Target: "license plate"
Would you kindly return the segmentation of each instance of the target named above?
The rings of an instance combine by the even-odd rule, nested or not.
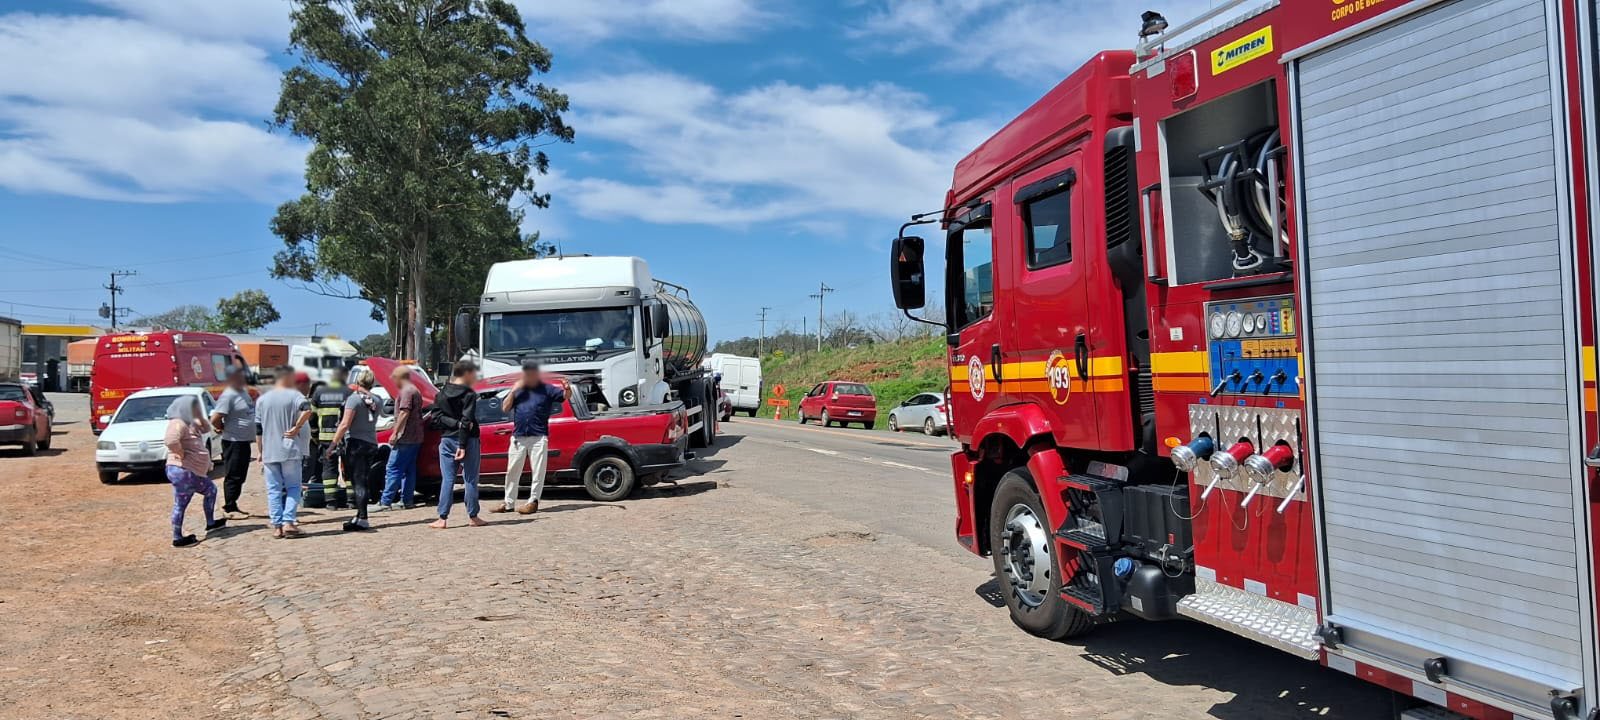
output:
[[[133,461],[137,462],[144,461],[152,461],[160,459],[160,455],[157,453],[135,453],[132,457]]]
[[[860,416],[862,413],[859,411],[850,411],[849,410],[848,415],[853,416]]]

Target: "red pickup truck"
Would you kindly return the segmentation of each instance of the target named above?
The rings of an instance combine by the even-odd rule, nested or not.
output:
[[[547,485],[582,485],[595,501],[616,501],[628,497],[637,487],[653,485],[694,456],[687,451],[687,415],[682,403],[638,407],[599,412],[591,410],[561,375],[545,374],[545,381],[566,388],[566,399],[549,421]],[[477,414],[480,425],[480,480],[504,482],[513,427],[511,420],[501,409],[498,395],[515,384],[517,374],[481,380],[473,387],[480,395]],[[419,461],[419,490],[436,491],[441,476],[438,459],[439,432],[428,430]],[[399,391],[389,377],[397,362],[382,358],[369,358],[365,361],[392,397]],[[423,377],[417,384],[425,406],[431,404],[438,389]],[[379,444],[387,449],[391,428],[378,431]]]

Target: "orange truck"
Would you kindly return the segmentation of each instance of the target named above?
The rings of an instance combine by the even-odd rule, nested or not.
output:
[[[273,343],[251,342],[241,342],[237,344],[240,353],[259,382],[270,382],[273,378],[274,369],[288,363],[288,345]]]
[[[69,390],[73,392],[87,392],[90,382],[98,338],[88,338],[80,340],[67,344],[67,380]]]

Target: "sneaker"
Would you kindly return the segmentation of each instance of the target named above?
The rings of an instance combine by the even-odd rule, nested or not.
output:
[[[540,504],[536,501],[532,501],[521,506],[517,510],[518,513],[524,515],[528,515],[535,514],[538,510]]]
[[[344,532],[350,532],[367,531],[371,530],[370,524],[368,520],[364,518],[358,518],[344,521],[342,528]]]
[[[228,519],[224,517],[215,519],[214,521],[206,525],[205,529],[210,532],[223,528],[227,525]]]
[[[388,512],[386,511],[391,511],[394,509],[393,504],[381,503],[374,509],[377,511]]]
[[[420,504],[416,503],[407,503],[402,506],[404,510],[409,510],[414,509],[421,506]]]
[[[509,504],[503,504],[491,510],[491,512],[496,513],[508,513],[514,510],[513,506]]]
[[[199,541],[195,535],[191,534],[172,541],[173,547],[178,548],[191,546],[197,544]]]

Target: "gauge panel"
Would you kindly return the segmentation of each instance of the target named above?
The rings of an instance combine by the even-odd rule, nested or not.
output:
[[[1220,395],[1254,395],[1267,398],[1299,395],[1299,351],[1296,310],[1292,295],[1265,298],[1207,303],[1206,308],[1210,383],[1212,388],[1221,387]]]

